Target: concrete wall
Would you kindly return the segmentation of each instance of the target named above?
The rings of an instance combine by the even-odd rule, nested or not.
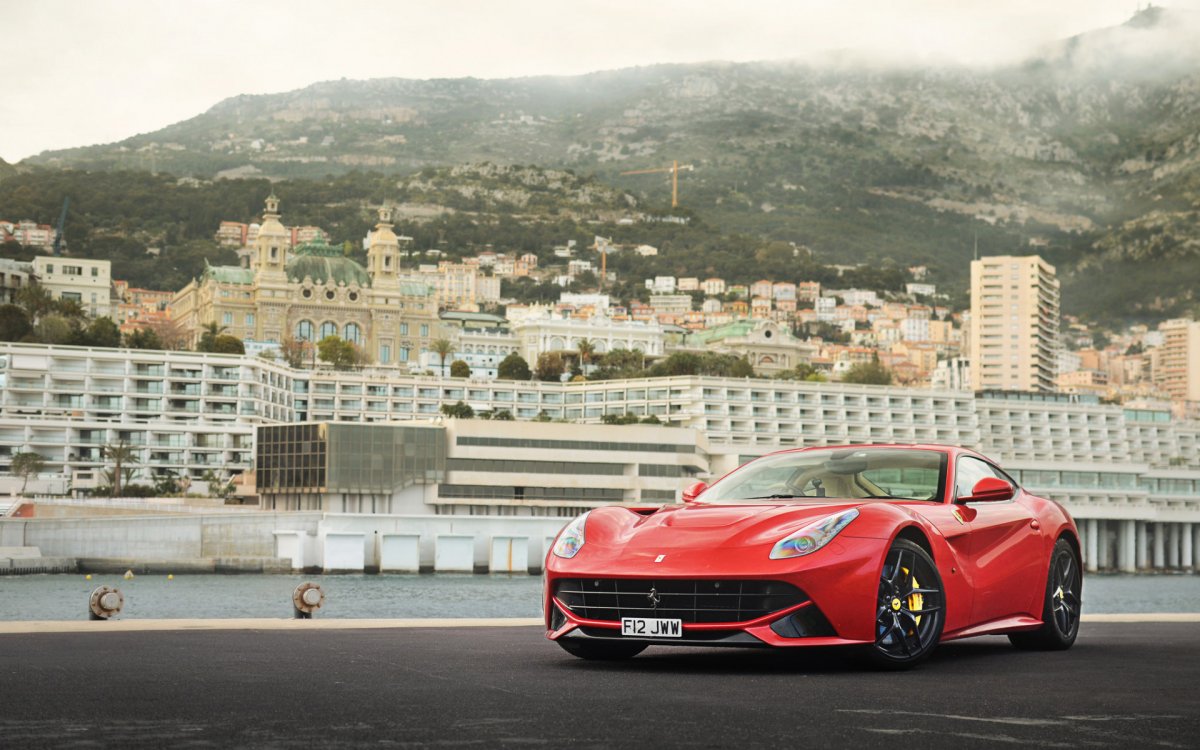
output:
[[[233,557],[271,557],[275,555],[274,530],[299,529],[315,534],[320,513],[271,514],[237,514],[49,519],[0,519],[0,546],[37,546],[47,557],[110,558],[141,558],[157,560]]]
[[[453,568],[503,572],[540,571],[549,542],[570,519],[529,517],[390,516],[307,512],[266,512],[176,516],[105,517],[64,519],[0,519],[0,547],[39,547],[46,557],[144,559],[153,561],[287,557],[299,568],[318,567],[340,570],[378,569],[386,566],[383,558],[384,540],[397,534],[408,537],[404,568],[410,568],[414,555],[421,570],[436,569],[438,537],[464,539],[469,556],[461,546]],[[501,566],[493,547],[496,538],[508,538]],[[362,552],[346,549],[347,539],[355,539]],[[337,550],[327,549],[330,537],[339,540]]]

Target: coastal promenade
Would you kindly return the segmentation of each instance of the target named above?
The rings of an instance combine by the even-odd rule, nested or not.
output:
[[[56,633],[39,624],[7,622],[0,632],[0,734],[11,747],[73,746],[302,747],[331,746],[434,747],[680,747],[883,746],[958,747],[1194,746],[1200,722],[1200,616],[1089,616],[1074,650],[1058,653],[1017,652],[1001,637],[947,643],[918,671],[896,674],[865,671],[835,652],[653,648],[628,663],[589,663],[567,656],[526,619],[464,626],[463,621],[188,621],[63,623]]]

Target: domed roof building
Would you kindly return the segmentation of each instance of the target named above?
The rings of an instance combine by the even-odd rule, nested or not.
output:
[[[372,363],[387,365],[415,363],[440,334],[436,297],[426,285],[400,279],[399,242],[392,229],[390,208],[382,207],[368,249],[367,268],[344,255],[341,248],[329,245],[324,236],[299,246],[288,256],[289,233],[280,221],[279,200],[273,194],[268,197],[250,268],[231,266],[207,266],[200,276],[175,295],[170,306],[172,318],[196,343],[207,325],[212,323],[247,342],[277,344],[289,339],[317,342],[330,335],[358,344]]]

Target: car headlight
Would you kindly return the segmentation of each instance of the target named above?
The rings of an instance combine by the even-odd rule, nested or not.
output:
[[[821,519],[810,524],[782,539],[775,544],[770,553],[770,559],[785,559],[808,555],[824,546],[852,521],[860,515],[858,509],[850,509]]]
[[[567,525],[559,535],[552,548],[553,555],[570,560],[580,551],[585,542],[585,526],[588,512],[585,512]]]

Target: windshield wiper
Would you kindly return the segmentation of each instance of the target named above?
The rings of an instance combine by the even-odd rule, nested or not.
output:
[[[770,494],[770,495],[750,497],[742,499],[795,499],[808,497],[803,495],[787,494]]]

